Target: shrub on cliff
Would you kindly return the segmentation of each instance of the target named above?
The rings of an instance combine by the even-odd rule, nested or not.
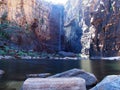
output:
[[[9,22],[7,20],[7,12],[3,13],[3,14],[0,19],[1,20],[0,23],[1,21],[0,26],[0,37],[7,38],[8,40],[8,35],[6,31],[5,33],[5,29],[8,28],[9,24]]]

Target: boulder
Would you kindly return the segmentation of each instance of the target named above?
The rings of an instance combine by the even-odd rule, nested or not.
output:
[[[86,84],[87,88],[88,88],[95,85],[97,83],[97,79],[94,74],[88,73],[90,72],[85,72],[84,70],[76,69],[71,69],[73,70],[66,71],[52,76],[48,77],[49,78],[61,78],[65,77],[65,78],[69,77],[73,77],[82,78],[86,81]]]
[[[60,51],[58,54],[64,57],[75,57],[77,55],[74,53],[70,52]]]
[[[26,80],[23,85],[22,90],[86,90],[85,84],[85,80],[81,78],[30,78]]]
[[[2,77],[5,72],[2,70],[0,70],[0,78],[2,78]]]
[[[89,90],[120,90],[120,75],[111,75],[106,77],[102,80],[102,81],[93,88]]]

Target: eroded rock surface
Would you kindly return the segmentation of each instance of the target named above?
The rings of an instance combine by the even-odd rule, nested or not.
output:
[[[42,0],[16,0],[1,0],[0,3],[0,15],[1,19],[3,19],[5,15],[7,16],[7,20],[10,22],[11,26],[17,26],[21,27],[22,30],[33,31],[33,34],[35,34],[37,39],[35,39],[29,40],[32,42],[34,42],[34,40],[39,40],[39,47],[43,50],[50,52],[53,52],[61,50],[62,45],[60,44],[62,43],[61,39],[63,27],[63,11],[64,9],[62,5],[55,5],[51,3],[48,3]],[[19,37],[19,38],[23,38],[20,33],[21,32],[17,32],[17,34],[20,34]],[[24,39],[25,41],[29,41],[25,37]],[[28,37],[33,37],[29,35],[28,35]],[[23,43],[25,43],[26,42],[22,42],[23,40],[20,41]],[[12,28],[8,28],[9,30]],[[30,45],[29,42],[28,45]],[[3,23],[2,21],[0,22]],[[13,38],[16,39],[18,38]]]
[[[120,42],[119,44],[120,38],[120,28],[119,30],[120,24],[120,1],[118,0],[100,0],[100,4],[98,5],[97,10],[92,13],[92,17],[91,21],[92,25],[94,28],[95,32],[95,36],[93,38],[92,36],[91,47],[91,56],[108,56],[106,57],[113,56],[119,56],[120,54]]]
[[[40,78],[30,78],[26,80],[23,85],[22,90],[86,90],[85,84],[85,80],[81,78],[44,78],[46,79]]]
[[[90,54],[91,57],[98,56],[98,57],[102,56],[106,57],[113,56],[119,56],[120,54],[120,49],[119,38],[120,40],[119,33],[119,28],[120,10],[119,11],[120,5],[120,1],[116,0],[84,0],[86,1],[80,0],[73,0],[75,1],[69,0],[66,5],[65,8],[65,40],[67,40],[65,45],[70,46],[66,48],[69,51],[73,49],[70,49],[74,47],[73,51],[76,52],[80,52],[83,54]],[[77,51],[78,49],[80,51]],[[78,40],[80,41],[77,41]],[[77,50],[76,49],[77,47]]]
[[[89,55],[90,43],[92,34],[93,34],[95,30],[91,28],[91,11],[92,13],[96,9],[100,2],[100,0],[76,0],[72,1],[74,0],[70,0],[66,3],[65,8],[65,33],[64,31],[65,35],[65,45],[67,46],[66,50],[68,51],[72,51],[78,53],[76,52],[81,52],[83,54]]]
[[[120,90],[120,84],[119,86],[120,80],[120,76],[118,75],[112,75],[105,77],[102,81],[93,88],[89,90]]]
[[[97,79],[94,74],[89,73],[84,71],[84,70],[77,69],[74,69],[70,70],[60,73],[57,74],[49,77],[50,78],[62,78],[66,77],[64,78],[72,77],[83,78],[86,82],[86,86],[89,87],[93,86],[97,83]]]

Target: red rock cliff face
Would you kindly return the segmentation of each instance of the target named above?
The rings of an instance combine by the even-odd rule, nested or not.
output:
[[[80,53],[80,49],[82,54],[90,54],[90,56],[119,56],[120,54],[120,36],[119,38],[120,33],[118,32],[120,32],[119,28],[120,28],[120,6],[120,1],[116,0],[77,0],[73,0],[75,1],[70,0],[66,5],[65,10],[65,36],[70,43],[67,43],[67,45],[71,45],[72,46],[68,49],[75,48],[72,50],[76,52],[78,49]],[[80,46],[81,44],[81,48]]]
[[[43,1],[44,0],[2,0],[0,1],[1,5],[0,12],[0,16],[2,16],[6,11],[8,15],[7,19],[11,22],[20,26],[25,29],[27,28],[33,31],[36,35],[39,40],[42,50],[50,51],[59,51],[61,48],[61,33],[63,25],[60,23],[63,23],[62,17],[63,11],[63,6],[58,5],[54,5]]]
[[[91,56],[119,56],[120,54],[120,1],[118,0],[100,0],[100,4],[97,9],[97,10],[92,13],[92,20],[91,18],[92,28],[93,26],[95,31],[95,35],[96,36],[92,37],[91,46],[91,50],[90,48],[91,54]]]

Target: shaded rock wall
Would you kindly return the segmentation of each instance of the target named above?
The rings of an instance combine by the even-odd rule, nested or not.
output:
[[[64,25],[64,33],[65,39],[64,37],[65,41],[65,50],[67,51],[76,52],[74,53],[79,53],[81,52],[81,48],[82,48],[80,40],[82,35],[82,31],[80,25],[79,27],[79,23],[81,19],[81,14],[80,14],[82,10],[82,8],[79,8],[82,6],[81,2],[82,2],[81,0],[77,0],[73,1],[74,0],[68,0],[68,1],[65,6],[65,10],[64,14],[65,12]]]
[[[69,51],[71,50],[75,52],[80,52],[83,54],[87,54],[91,56],[119,56],[120,54],[120,46],[119,39],[120,41],[119,32],[119,24],[120,14],[119,16],[120,1],[116,0],[88,0],[84,1],[80,0],[74,0],[76,1],[69,0],[66,5],[65,10],[65,39],[67,43],[65,45],[67,46],[67,50]],[[68,43],[69,42],[71,43]]]
[[[43,23],[44,24],[39,25],[39,26],[36,30],[37,33],[38,31],[37,35],[40,41],[41,43],[42,41],[41,45],[43,46],[43,50],[44,49],[48,48],[49,51],[55,50],[56,51],[60,51],[62,48],[62,43],[61,39],[63,28],[63,13],[64,9],[63,6],[59,5],[53,5],[49,8],[51,8],[49,12],[49,16],[44,16]]]
[[[67,43],[65,45],[67,46],[67,50],[70,51],[72,47],[73,50],[71,51],[77,52],[81,52],[83,54],[89,54],[90,42],[92,33],[94,33],[94,30],[89,28],[92,26],[91,25],[90,21],[91,19],[91,12],[93,12],[95,10],[99,3],[99,0],[76,0],[72,1],[74,0],[69,0],[66,5],[65,8],[65,20],[64,18],[65,26],[65,39]],[[69,44],[68,42],[70,42],[70,46]],[[71,47],[68,47],[69,46]]]
[[[119,56],[120,54],[120,36],[119,38],[120,32],[119,34],[120,30],[120,21],[119,23],[120,19],[120,1],[116,0],[100,0],[100,2],[99,6],[96,11],[95,10],[92,14],[92,18],[91,22],[92,24],[92,28],[93,26],[95,31],[95,35],[96,36],[92,37],[90,53],[91,56]]]
[[[8,17],[6,18],[14,25],[18,25],[24,29],[28,30],[32,30],[36,35],[36,39],[37,37],[40,43],[40,47],[43,49],[41,50],[50,51],[57,51],[61,50],[61,38],[63,23],[63,13],[62,13],[64,9],[63,6],[58,5],[54,5],[50,3],[48,3],[43,0],[1,0],[0,3],[0,15],[1,17],[6,13]]]

